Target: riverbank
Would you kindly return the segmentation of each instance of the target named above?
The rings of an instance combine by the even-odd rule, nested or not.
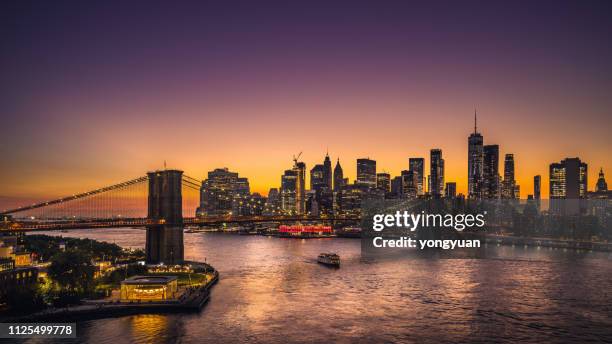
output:
[[[219,274],[217,270],[212,271],[212,278],[207,280],[204,284],[196,288],[192,287],[184,292],[177,300],[142,302],[132,301],[128,302],[100,300],[85,301],[80,305],[62,308],[53,308],[31,314],[11,317],[1,320],[5,322],[49,322],[56,321],[67,322],[99,319],[141,314],[155,314],[188,313],[199,312],[210,298],[210,289],[219,281]]]

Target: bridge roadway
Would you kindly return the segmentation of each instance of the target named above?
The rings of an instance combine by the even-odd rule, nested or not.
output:
[[[160,225],[166,225],[165,220],[154,220],[146,218],[128,218],[116,219],[87,219],[67,220],[45,221],[16,221],[5,224],[0,224],[2,227],[0,231],[11,232],[46,231],[78,229],[112,228],[127,227],[142,227]],[[272,222],[287,223],[285,222],[314,221],[334,222],[343,221],[361,221],[360,217],[354,216],[326,217],[298,216],[219,216],[215,217],[193,217],[183,218],[183,225],[216,225],[226,223],[251,223]]]

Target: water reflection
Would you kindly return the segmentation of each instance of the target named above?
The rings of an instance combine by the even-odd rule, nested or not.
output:
[[[476,260],[452,259],[412,259],[400,256],[391,257],[361,256],[360,240],[342,239],[299,240],[206,233],[194,233],[185,235],[186,255],[188,259],[209,261],[221,272],[221,280],[213,290],[211,300],[201,313],[188,315],[152,315],[90,321],[79,324],[80,341],[97,343],[146,342],[160,343],[167,342],[197,343],[207,341],[226,343],[245,342],[285,343],[290,342],[382,342],[470,342],[476,339],[487,342],[559,342],[612,341],[612,309],[609,292],[612,288],[612,265],[605,255],[591,254],[602,259],[580,259],[585,256],[577,253],[501,246],[494,248],[496,259]],[[342,258],[342,268],[330,269],[315,262],[319,252],[336,251]],[[144,235],[138,229],[115,237],[117,243],[144,244]],[[96,231],[77,231],[70,235],[96,237]]]

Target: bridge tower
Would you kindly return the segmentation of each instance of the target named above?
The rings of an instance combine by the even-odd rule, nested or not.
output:
[[[184,259],[183,229],[182,198],[181,188],[183,171],[177,170],[165,170],[161,171],[148,172],[149,185],[148,192],[148,219],[157,224],[147,226],[146,233],[146,259],[147,263],[152,264],[162,263],[167,264],[182,264]]]

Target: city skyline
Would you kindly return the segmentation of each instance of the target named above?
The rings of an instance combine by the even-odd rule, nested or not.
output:
[[[292,156],[302,151],[308,169],[321,162],[328,148],[333,163],[338,156],[351,183],[356,177],[355,160],[369,157],[377,161],[377,169],[395,176],[409,168],[408,157],[425,157],[428,172],[430,148],[443,149],[446,182],[457,182],[457,193],[467,194],[467,137],[472,130],[473,107],[478,107],[478,130],[483,134],[485,144],[498,144],[500,164],[506,154],[515,154],[516,180],[523,196],[533,192],[533,175],[547,176],[549,163],[576,156],[589,164],[589,186],[591,190],[599,169],[612,170],[609,152],[612,147],[609,124],[612,49],[609,44],[610,29],[606,3],[576,4],[448,4],[453,8],[441,14],[432,5],[395,3],[375,10],[368,6],[278,4],[273,14],[258,9],[257,5],[184,4],[169,11],[163,6],[150,4],[147,12],[130,3],[120,8],[100,4],[96,11],[85,11],[72,3],[34,4],[24,2],[5,5],[9,29],[1,34],[10,54],[1,59],[5,82],[0,85],[1,109],[6,123],[0,128],[2,165],[0,172],[0,207],[59,197],[141,175],[142,171],[163,168],[163,161],[203,180],[207,172],[224,166],[250,179],[252,191],[263,193],[280,184],[280,175],[292,165]],[[548,178],[542,178],[542,198],[548,198]]]

